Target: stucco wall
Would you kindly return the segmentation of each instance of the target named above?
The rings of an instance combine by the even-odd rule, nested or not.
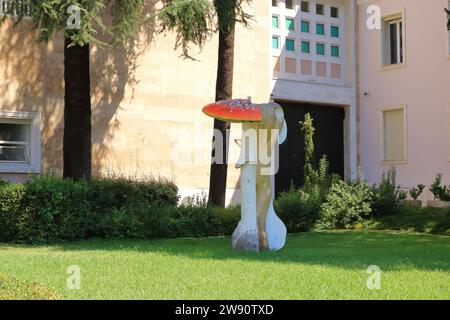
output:
[[[360,1],[359,14],[359,50],[360,89],[369,95],[360,97],[360,125],[361,129],[360,144],[362,172],[368,180],[374,182],[379,181],[382,171],[389,168],[390,164],[382,165],[382,140],[381,109],[393,106],[407,106],[407,161],[396,165],[399,183],[405,186],[421,183],[429,185],[438,171],[444,173],[444,182],[450,184],[449,142],[450,70],[450,60],[448,54],[448,36],[443,8],[448,1],[436,0],[431,1],[411,0],[380,0],[378,1]],[[366,26],[366,7],[372,3],[381,6],[383,15],[405,11],[406,53],[405,66],[389,70],[381,70],[380,30],[369,30]]]
[[[209,157],[211,150],[212,120],[202,114],[201,108],[214,100],[217,63],[217,36],[208,42],[200,54],[193,46],[191,51],[196,61],[187,60],[180,58],[181,51],[174,51],[175,35],[151,35],[147,33],[131,55],[121,48],[109,49],[91,48],[91,79],[93,115],[93,163],[95,172],[131,175],[160,175],[174,179],[181,189],[195,189],[208,188],[209,178]],[[2,25],[0,31],[0,110],[40,111],[42,119],[42,169],[62,172],[63,99],[63,40],[58,36],[49,44],[36,43],[36,34],[30,31],[30,24],[24,20],[16,29],[9,23]],[[269,85],[269,46],[265,45],[269,38],[269,3],[264,1],[253,1],[253,7],[246,11],[255,16],[250,30],[238,25],[236,36],[234,98],[252,96],[254,102],[267,102],[270,96]],[[228,188],[233,189],[237,187],[239,171],[230,163]],[[239,150],[232,139],[231,148],[231,161],[237,158]],[[232,137],[240,137],[240,125],[232,125]]]

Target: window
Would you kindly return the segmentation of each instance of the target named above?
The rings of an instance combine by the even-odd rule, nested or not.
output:
[[[286,9],[294,9],[294,7],[293,0],[286,0],[285,5],[286,3]]]
[[[310,31],[310,23],[307,21],[303,21],[302,19],[301,24],[301,32],[305,33],[309,33]]]
[[[28,163],[30,158],[29,154],[30,154],[29,146],[30,138],[30,123],[8,123],[2,122],[0,125],[0,162],[15,162]]]
[[[285,61],[285,72],[290,73],[294,73],[294,75],[297,71],[297,67],[296,65],[297,63],[295,58],[286,58]]]
[[[324,15],[324,5],[322,4],[316,4],[316,14],[319,15]]]
[[[339,27],[335,26],[331,26],[330,31],[331,37],[334,37],[338,38],[339,36]]]
[[[292,31],[296,30],[295,29],[295,24],[294,19],[290,18],[286,18],[286,29]]]
[[[307,1],[301,1],[301,11],[304,12],[309,12],[309,2]]]
[[[333,46],[332,44],[331,49],[331,56],[334,57],[339,58],[340,55],[340,51],[339,46]]]
[[[278,28],[279,26],[279,18],[276,16],[272,16],[272,27],[274,28]]]
[[[383,43],[384,51],[383,64],[386,65],[402,64],[404,56],[403,52],[404,48],[403,41],[403,24],[401,16],[400,18],[385,20],[383,28],[384,28],[383,33],[384,38]]]
[[[279,49],[279,37],[275,36],[273,36],[272,39],[272,48],[275,49]]]
[[[290,51],[293,52],[295,51],[295,40],[293,39],[286,39],[286,51]]]
[[[0,111],[0,172],[5,173],[28,173],[39,172],[41,167],[40,158],[40,131],[39,114],[30,112],[14,112]]]
[[[406,160],[405,139],[405,108],[400,108],[398,109],[383,110],[383,117],[382,121],[383,125],[383,161],[402,161]]]
[[[316,34],[319,35],[325,35],[325,28],[324,24],[318,23],[316,25]]]
[[[274,7],[278,7],[278,0],[272,0],[272,6]]]
[[[335,7],[331,7],[331,9],[330,14],[332,18],[339,18],[339,8]]]
[[[317,43],[316,46],[316,53],[317,55],[321,55],[324,56],[325,54],[325,44],[321,43]]]
[[[301,44],[301,51],[304,53],[310,53],[310,42],[306,41],[302,41]]]

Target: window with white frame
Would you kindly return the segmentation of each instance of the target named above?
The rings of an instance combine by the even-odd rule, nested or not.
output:
[[[7,173],[24,173],[39,172],[41,167],[40,158],[40,117],[38,113],[32,112],[18,112],[0,111],[0,172]]]
[[[383,26],[383,44],[382,42],[383,50],[383,65],[391,65],[402,64],[404,61],[404,38],[403,34],[404,30],[404,26],[403,19],[401,15],[390,18],[385,18]]]
[[[382,118],[383,148],[383,161],[406,161],[406,136],[405,109],[404,107],[399,107],[399,108],[383,110],[382,114]]]
[[[0,162],[6,162],[29,163],[30,159],[30,145],[31,139],[30,134],[31,128],[31,124],[25,121],[3,120],[0,119]]]

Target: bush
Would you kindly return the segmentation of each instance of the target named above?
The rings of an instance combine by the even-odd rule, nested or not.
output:
[[[206,206],[206,201],[197,201],[189,205],[177,207],[177,187],[172,183],[163,179],[147,179],[139,181],[132,181],[128,179],[98,179],[90,182],[66,180],[50,175],[36,176],[23,185],[1,184],[0,189],[0,242],[11,242],[41,243],[98,238],[136,238],[147,239],[181,237],[195,237],[228,235],[232,233],[240,219],[240,207],[233,207],[225,209]]]
[[[433,194],[436,200],[437,199],[438,199],[442,201],[450,201],[450,187],[446,186],[441,186],[442,180],[442,174],[437,174],[434,181],[431,185],[430,190]]]
[[[450,209],[444,208],[418,208],[406,207],[400,209],[396,214],[387,216],[376,217],[366,223],[366,229],[385,230],[394,230],[425,233],[436,234],[450,236]]]
[[[425,190],[425,185],[421,184],[420,184],[416,186],[418,187],[414,187],[409,190],[409,194],[412,199],[414,200],[418,200],[418,199],[423,192],[424,188]]]
[[[381,215],[393,213],[397,210],[402,207],[402,200],[406,199],[406,194],[396,183],[396,171],[394,166],[387,171],[383,173],[381,181],[378,186],[373,186],[373,193],[372,210],[374,215]]]
[[[17,238],[18,229],[17,228],[18,222],[21,212],[22,199],[25,192],[25,188],[21,185],[4,184],[0,186],[0,241],[4,242],[9,241]]]
[[[66,180],[50,175],[41,175],[33,178],[23,185],[1,184],[0,189],[0,240],[33,243],[63,241],[101,237],[122,237],[146,235],[158,236],[168,234],[168,227],[169,215],[164,207],[175,208],[178,200],[177,187],[171,182],[161,179],[147,179],[139,181],[133,181],[125,179],[101,179],[90,182]],[[149,227],[150,231],[142,231]]]
[[[275,202],[275,210],[280,218],[285,224],[289,232],[301,232],[310,230],[314,225],[318,217],[321,203],[321,196],[319,191],[318,193],[319,188],[313,189],[310,195],[293,187],[287,192],[282,193]]]
[[[372,190],[364,181],[357,181],[349,183],[339,180],[334,183],[331,188],[321,209],[319,221],[317,222],[316,227],[320,229],[325,229],[340,228],[344,227],[348,228],[353,222],[360,221],[369,216],[371,212]]]

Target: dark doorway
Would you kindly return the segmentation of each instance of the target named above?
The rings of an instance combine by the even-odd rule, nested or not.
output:
[[[322,155],[326,155],[330,163],[330,171],[344,177],[344,126],[345,110],[341,107],[303,103],[296,103],[280,101],[275,101],[282,106],[284,111],[288,129],[288,133],[286,141],[280,146],[279,169],[276,179],[276,193],[278,194],[289,189],[292,183],[299,188],[303,183],[304,176],[303,172],[304,160],[304,135],[301,129],[299,122],[304,120],[305,113],[310,113],[313,119],[313,124],[316,130],[314,135],[315,155],[315,160],[317,164]]]

